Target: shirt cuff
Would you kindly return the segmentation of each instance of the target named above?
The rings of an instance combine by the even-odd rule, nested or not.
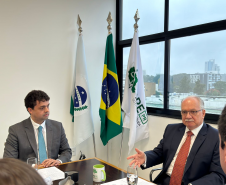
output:
[[[145,155],[145,162],[141,165],[145,168],[146,168],[146,164],[147,160],[146,153]]]
[[[61,162],[59,163],[61,163],[63,162],[59,159],[55,159]]]

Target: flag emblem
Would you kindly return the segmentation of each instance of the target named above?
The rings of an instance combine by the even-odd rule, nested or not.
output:
[[[106,104],[106,108],[108,108],[112,106],[118,99],[119,93],[118,84],[114,77],[112,75],[108,74],[107,73],[107,77],[103,80],[102,87],[102,98],[105,104]],[[108,85],[107,83],[108,80]]]
[[[87,110],[88,106],[87,104],[86,106],[87,97],[87,93],[85,89],[84,88],[80,86],[76,86],[75,90],[74,103],[74,111],[77,113],[73,115],[76,116],[77,116],[82,114],[86,112],[86,111],[83,110]]]
[[[74,107],[81,107],[81,105],[84,105],[85,101],[86,103],[87,97],[87,93],[84,88],[80,86],[76,86],[75,91],[76,92],[75,95],[74,103]]]
[[[129,81],[130,81],[129,87],[130,89],[131,87],[132,93],[135,93],[136,87],[136,85],[138,81],[137,75],[135,69],[135,67],[131,67],[129,71],[129,75],[128,73],[129,77]]]

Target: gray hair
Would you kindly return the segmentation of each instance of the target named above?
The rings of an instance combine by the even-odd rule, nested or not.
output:
[[[204,109],[204,102],[200,97],[196,96],[189,96],[187,97],[183,99],[182,98],[181,105],[183,101],[188,98],[194,98],[198,100],[200,105],[200,108],[203,109]]]

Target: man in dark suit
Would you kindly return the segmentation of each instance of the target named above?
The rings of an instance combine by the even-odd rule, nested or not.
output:
[[[50,98],[45,92],[38,90],[32,90],[25,98],[25,105],[30,115],[29,118],[9,127],[9,132],[8,137],[6,141],[5,146],[3,157],[6,158],[15,158],[24,161],[31,157],[37,157],[41,165],[45,167],[54,166],[58,166],[60,163],[69,162],[71,158],[72,154],[71,150],[68,143],[62,123],[52,120],[48,119],[50,111],[49,110],[49,102]]]
[[[151,167],[155,165],[163,163],[163,169],[154,181],[154,183],[164,185],[215,185],[221,185],[225,183],[225,176],[220,165],[219,156],[219,142],[218,131],[209,125],[204,123],[204,118],[205,114],[204,103],[199,97],[191,96],[184,99],[181,104],[182,123],[178,124],[171,124],[166,127],[163,137],[158,146],[152,150],[144,152],[136,149],[137,154],[128,157],[127,159],[132,159],[130,165],[134,164],[137,165],[143,169]]]
[[[219,138],[220,140],[219,146],[220,156],[220,160],[221,166],[225,174],[226,172],[226,105],[223,110],[218,121]]]

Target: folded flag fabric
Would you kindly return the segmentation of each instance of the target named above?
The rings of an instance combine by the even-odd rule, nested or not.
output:
[[[136,30],[134,34],[129,56],[129,61],[128,61],[125,85],[123,97],[122,108],[125,113],[125,117],[123,121],[123,127],[131,129],[130,130],[128,146],[129,144],[129,153],[133,148],[135,143],[141,140],[149,137],[148,117],[147,115],[145,97],[143,77],[143,73],[142,69],[140,53],[138,34],[138,30]]]
[[[109,34],[107,38],[106,45],[105,56],[104,67],[102,84],[101,101],[100,106],[99,113],[101,120],[101,127],[100,136],[104,146],[105,145],[109,142],[108,141],[122,132],[122,118],[121,113],[120,98],[117,72],[115,59],[112,34]]]
[[[71,122],[74,122],[74,146],[78,145],[90,137],[94,132],[93,121],[91,109],[91,103],[89,91],[88,80],[86,65],[85,51],[83,41],[83,37],[80,33],[78,40],[76,56],[75,71],[75,73],[73,85],[73,91],[71,97],[71,103],[70,112],[73,117]]]

